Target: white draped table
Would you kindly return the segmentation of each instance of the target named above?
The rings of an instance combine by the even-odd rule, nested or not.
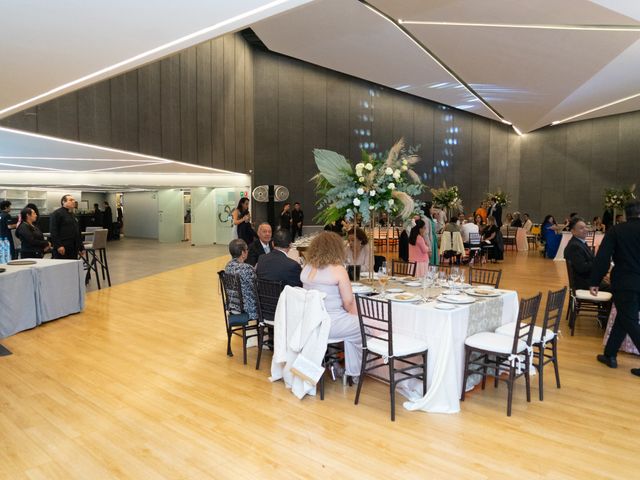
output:
[[[472,304],[458,306],[453,310],[440,310],[435,308],[435,302],[417,304],[393,302],[392,311],[394,332],[425,341],[428,346],[428,386],[426,395],[422,397],[422,382],[417,380],[409,380],[399,383],[398,391],[410,400],[404,403],[404,407],[410,410],[422,410],[433,413],[456,413],[460,411],[460,399],[464,369],[464,341],[469,335],[482,331],[493,331],[499,326],[517,320],[519,305],[517,292],[501,290],[502,296],[487,298],[481,298]]]

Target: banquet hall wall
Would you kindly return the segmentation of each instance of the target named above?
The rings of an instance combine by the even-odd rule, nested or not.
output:
[[[410,145],[420,145],[421,162],[417,168],[427,186],[459,185],[465,206],[474,209],[487,192],[500,188],[511,194],[513,202],[507,210],[529,211],[536,221],[549,212],[562,218],[571,210],[589,216],[602,213],[602,188],[640,183],[636,166],[640,142],[640,113],[636,112],[545,128],[519,138],[510,127],[491,120],[291,58],[255,48],[239,33],[216,38],[142,67],[60,97],[1,120],[0,125],[75,140],[160,156],[195,164],[253,174],[253,185],[278,183],[289,188],[292,201],[302,201],[308,220],[315,214],[315,198],[309,178],[315,173],[312,148],[328,148],[358,161],[360,146],[368,143],[370,151],[386,150],[401,136]],[[265,205],[255,205],[255,219],[266,219]]]

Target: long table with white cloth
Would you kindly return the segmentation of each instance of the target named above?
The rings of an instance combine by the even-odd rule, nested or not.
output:
[[[418,380],[409,380],[398,384],[398,391],[409,399],[403,405],[409,410],[421,410],[433,413],[456,413],[460,411],[460,399],[464,370],[464,342],[467,337],[479,332],[493,331],[500,326],[517,320],[519,305],[517,292],[500,289],[497,297],[477,298],[473,304],[457,305],[452,310],[441,310],[435,306],[439,304],[435,301],[410,303],[392,302],[393,332],[425,341],[428,346],[428,386],[426,395],[422,395],[422,382]],[[389,287],[401,286],[407,293],[423,294],[422,288],[410,288],[390,282]],[[431,297],[441,289],[429,289]]]
[[[6,337],[49,321],[82,311],[85,303],[85,291],[83,261],[76,260],[33,259],[36,263],[28,265],[1,265],[6,271],[0,273],[0,337]]]

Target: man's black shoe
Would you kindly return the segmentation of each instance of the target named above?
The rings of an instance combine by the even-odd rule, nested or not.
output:
[[[602,363],[606,365],[610,368],[617,368],[617,361],[615,357],[609,357],[605,355],[597,355],[597,360]]]
[[[633,375],[640,376],[640,368],[635,368],[630,370]]]

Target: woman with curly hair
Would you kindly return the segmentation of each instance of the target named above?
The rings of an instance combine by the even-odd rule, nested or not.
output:
[[[344,266],[346,255],[343,241],[341,237],[333,232],[323,231],[314,238],[309,247],[305,256],[306,264],[300,276],[304,288],[317,290],[326,293],[324,303],[331,320],[330,338],[343,340],[345,345],[345,373],[350,376],[356,377],[360,375],[360,370],[362,358],[362,341],[357,313],[355,300],[347,271]]]

